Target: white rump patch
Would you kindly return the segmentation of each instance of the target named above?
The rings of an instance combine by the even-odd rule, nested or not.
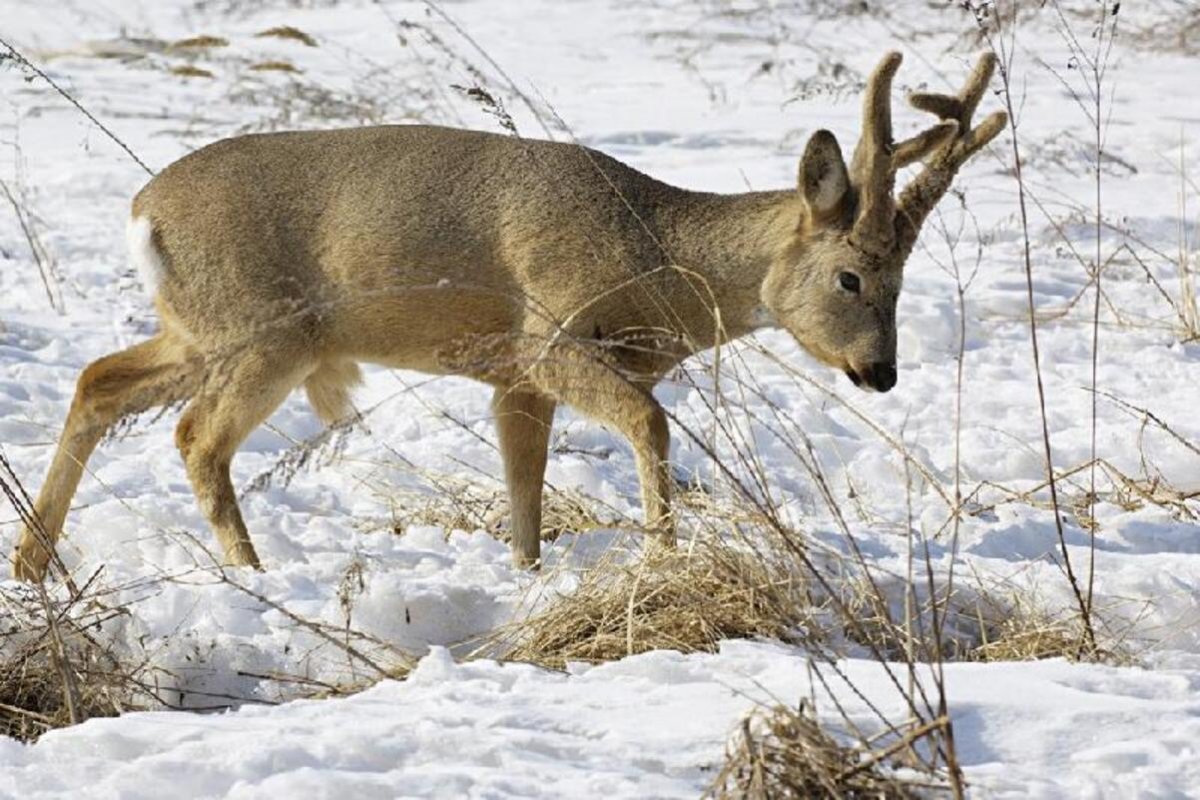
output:
[[[165,264],[153,240],[153,225],[148,217],[132,217],[128,222],[126,234],[129,257],[137,271],[143,287],[151,297],[155,296],[167,275]]]

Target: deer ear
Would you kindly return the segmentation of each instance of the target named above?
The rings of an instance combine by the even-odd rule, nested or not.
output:
[[[819,130],[810,137],[799,166],[799,191],[809,209],[817,217],[831,217],[837,215],[850,189],[848,174],[840,147],[834,135],[829,130]]]

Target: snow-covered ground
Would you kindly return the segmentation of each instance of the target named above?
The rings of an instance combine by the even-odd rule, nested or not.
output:
[[[717,655],[648,654],[565,674],[485,660],[454,665],[448,650],[513,619],[542,579],[512,570],[505,545],[483,530],[447,531],[424,524],[420,511],[446,475],[494,490],[499,469],[485,388],[464,381],[371,369],[357,400],[367,424],[292,478],[246,494],[242,508],[267,571],[235,578],[293,615],[370,635],[423,659],[413,675],[346,699],[295,702],[213,715],[155,712],[89,722],[26,745],[0,738],[0,794],[8,796],[454,796],[696,796],[708,783],[739,720],[757,702],[809,695],[804,652],[769,643],[728,642]],[[887,48],[906,52],[898,89],[957,87],[978,45],[953,3],[880,3],[874,13],[830,13],[836,2],[581,2],[464,0],[443,6],[487,56],[421,3],[64,0],[53,5],[0,0],[0,36],[26,51],[154,169],[213,139],[240,131],[415,120],[497,130],[498,121],[451,86],[476,83],[466,64],[478,65],[524,135],[575,137],[660,178],[686,187],[727,192],[791,186],[807,134],[828,126],[849,149],[859,130],[858,82]],[[1200,783],[1200,533],[1195,504],[1171,507],[1108,494],[1096,507],[1095,602],[1138,655],[1136,668],[1046,662],[948,665],[947,683],[960,757],[977,792],[1021,797],[1188,797]],[[151,331],[152,311],[123,255],[126,204],[147,177],[137,163],[44,84],[6,61],[0,76],[1,173],[58,266],[53,310],[16,215],[0,208],[0,447],[30,490],[38,488],[81,367]],[[246,673],[346,678],[346,655],[271,606],[193,569],[209,536],[173,445],[171,413],[100,447],[76,498],[61,555],[76,572],[117,588],[134,613],[108,623],[103,634],[134,658],[148,658],[181,704],[206,705],[204,693],[275,701],[288,686]],[[1098,389],[1149,411],[1189,442],[1200,442],[1200,344],[1181,341],[1172,309],[1134,257],[1177,299],[1179,241],[1200,242],[1195,210],[1200,208],[1200,60],[1163,47],[1133,46],[1133,35],[1116,39],[1105,97],[1104,216],[1127,234],[1107,231]],[[983,239],[978,273],[968,291],[961,450],[963,485],[1035,490],[1044,475],[1011,155],[1006,137],[958,178]],[[1022,29],[1014,70],[1031,203],[1036,303],[1046,313],[1064,308],[1087,285],[1083,266],[1095,248],[1087,216],[1095,206],[1088,118],[1070,97],[1083,86],[1049,9]],[[900,311],[900,385],[888,395],[861,395],[778,332],[758,333],[757,342],[844,398],[908,448],[947,488],[953,484],[958,317],[947,249],[933,226],[908,264]],[[886,440],[843,405],[750,352],[740,365],[809,435],[861,548],[878,571],[904,574],[908,512],[903,463]],[[1005,594],[1035,596],[1051,610],[1071,607],[1051,513],[1039,502],[1008,502],[964,519],[957,554],[945,537],[930,542],[933,564]],[[1056,466],[1078,467],[1091,457],[1091,295],[1039,328]],[[587,495],[614,517],[639,515],[631,453],[617,437],[562,410],[548,481]],[[1183,492],[1200,490],[1200,456],[1105,396],[1098,405],[1097,454],[1125,473]],[[805,471],[784,445],[760,435],[756,449],[778,499],[805,531],[835,547],[846,547]],[[234,464],[235,482],[245,488],[321,427],[298,394],[249,439]],[[870,700],[899,721],[906,711],[874,662],[849,657],[843,667]],[[659,391],[680,422],[704,430],[711,417],[698,389],[679,381]],[[932,485],[914,485],[913,525],[932,537],[946,521],[947,505]],[[613,533],[560,537],[549,558],[566,566],[586,564]],[[1086,571],[1088,534],[1072,511],[1063,512],[1075,569]],[[705,472],[705,453],[678,437],[671,458],[682,473]],[[165,50],[164,43],[204,34],[229,40],[219,48]],[[970,223],[955,255],[967,274],[976,264],[975,227]],[[317,46],[255,33],[288,24],[314,35]],[[17,532],[13,509],[0,502],[0,545],[7,552]],[[1131,3],[1120,12],[1130,34],[1151,11]],[[839,696],[853,719],[871,725],[861,697]],[[497,65],[540,110],[546,131],[497,71]],[[897,102],[898,133],[927,122]],[[1063,492],[1073,502],[1088,484],[1083,472]],[[1067,16],[1087,47],[1091,23]],[[955,230],[961,216],[947,197],[945,223]],[[300,72],[250,68],[286,60]],[[985,488],[980,503],[1001,501],[1002,490]],[[143,58],[98,58],[116,48]]]
[[[88,797],[161,798],[169,785],[182,796],[368,798],[413,797],[697,797],[719,768],[729,727],[755,702],[795,701],[810,691],[794,651],[767,644],[728,641],[719,654],[685,656],[663,650],[563,675],[520,664],[455,663],[445,649],[434,650],[405,682],[386,682],[348,699],[293,702],[279,707],[246,707],[236,713],[205,717],[181,712],[146,712],[49,733],[31,748],[0,739],[0,756],[15,797],[62,797],[86,787]],[[953,664],[947,672],[955,707],[958,754],[980,794],[1033,798],[1094,797],[1186,797],[1200,779],[1195,741],[1200,732],[1195,678],[1181,673],[1150,673],[1054,661],[1026,664]],[[888,686],[878,665],[854,659],[846,664],[850,679],[887,713],[902,717],[906,706]],[[871,719],[862,703],[849,697],[849,713],[857,722]]]

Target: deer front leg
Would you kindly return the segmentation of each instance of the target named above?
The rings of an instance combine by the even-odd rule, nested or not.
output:
[[[511,387],[498,387],[494,393],[493,404],[511,509],[511,544],[514,564],[519,568],[535,568],[540,565],[540,540],[543,486],[549,440],[556,403],[548,397]]]
[[[670,512],[671,483],[668,465],[669,431],[666,414],[647,388],[622,373],[599,348],[580,345],[553,345],[541,353],[528,372],[531,382],[544,393],[624,435],[632,446],[637,462],[646,528],[655,543],[667,546],[674,546],[675,534]]]

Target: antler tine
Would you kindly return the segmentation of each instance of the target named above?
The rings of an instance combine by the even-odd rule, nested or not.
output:
[[[853,158],[853,166],[855,170],[867,168],[870,161],[886,153],[890,147],[892,134],[890,92],[893,79],[903,59],[902,53],[892,51],[885,55],[870,76],[865,90],[863,104],[863,129]]]
[[[852,233],[855,242],[864,249],[880,252],[889,251],[895,235],[895,202],[893,194],[896,171],[919,160],[951,140],[959,129],[958,122],[948,119],[899,144],[893,144],[890,92],[894,76],[903,58],[899,52],[891,52],[882,59],[870,78],[864,98],[864,117],[862,134],[856,148],[851,170],[859,195],[858,213]]]
[[[969,129],[971,120],[991,80],[998,62],[996,55],[990,52],[982,55],[977,62],[962,91],[955,97],[944,95],[917,93],[910,96],[910,103],[916,108],[934,113],[943,119],[950,118],[955,119],[964,131]],[[952,111],[953,117],[947,117],[946,111]]]
[[[895,171],[892,166],[892,133],[890,92],[893,78],[902,61],[902,53],[893,51],[884,56],[868,80],[863,103],[863,128],[852,160],[851,173],[859,194],[858,215],[851,233],[858,244],[869,249],[887,248],[894,235],[894,201],[892,195]]]
[[[994,112],[972,130],[971,125],[974,114],[987,89],[997,65],[997,57],[991,53],[985,53],[980,58],[962,90],[956,96],[924,93],[912,94],[909,99],[914,107],[936,115],[946,124],[953,124],[958,136],[948,138],[945,142],[928,152],[924,169],[900,194],[896,219],[897,236],[906,251],[914,245],[921,226],[925,219],[949,188],[957,171],[967,160],[998,135],[1008,122],[1004,111]]]
[[[928,155],[939,148],[956,135],[959,130],[959,124],[953,120],[946,120],[895,146],[892,158],[893,169],[897,170],[922,160]]]

